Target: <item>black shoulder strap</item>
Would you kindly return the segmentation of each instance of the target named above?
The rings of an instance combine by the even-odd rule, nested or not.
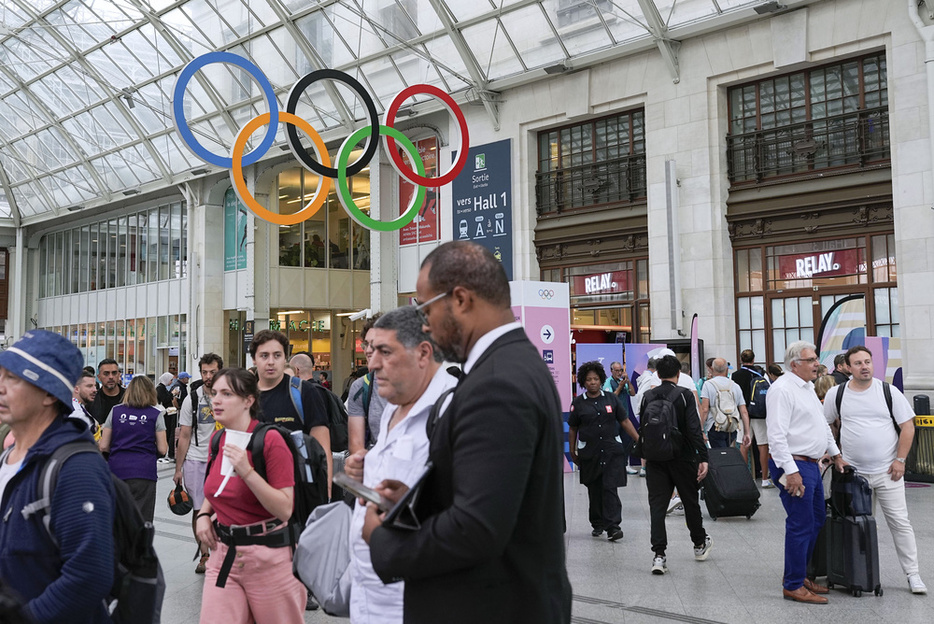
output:
[[[897,434],[900,435],[901,429],[894,416],[893,405],[893,401],[891,387],[888,382],[883,381],[883,392],[888,411],[894,426]]]
[[[426,425],[426,432],[427,436],[430,440],[439,420],[441,416],[441,410],[448,397],[455,391],[456,387],[447,389],[440,395],[431,408]]]
[[[210,450],[207,465],[205,471],[205,480],[210,472],[211,467],[219,452],[220,441],[223,436],[225,436],[226,429],[221,429],[212,436],[210,442]]]
[[[848,380],[842,384],[840,384],[836,387],[838,388],[835,397],[835,404],[837,417],[842,419],[842,413],[841,409],[842,405],[842,401],[845,388],[848,383]]]
[[[267,423],[260,423],[256,428],[251,436],[249,444],[250,453],[254,469],[265,480],[267,478],[264,453],[265,437],[271,426]]]
[[[51,501],[61,468],[69,458],[78,453],[99,452],[95,444],[85,440],[78,440],[63,445],[54,451],[45,462],[40,470],[36,493],[36,500],[26,505],[22,511],[24,518],[38,514],[52,542],[57,546],[57,541],[51,530]]]

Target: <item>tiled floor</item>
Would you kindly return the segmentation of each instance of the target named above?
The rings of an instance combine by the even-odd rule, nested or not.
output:
[[[669,516],[668,575],[654,577],[650,572],[652,554],[649,545],[648,510],[644,479],[632,476],[628,487],[619,489],[623,504],[625,538],[615,543],[589,535],[586,489],[577,483],[576,475],[566,475],[568,569],[574,593],[572,621],[579,624],[684,622],[816,624],[839,623],[906,624],[934,622],[934,487],[909,487],[908,496],[910,515],[917,536],[922,577],[931,589],[931,596],[911,595],[894,553],[891,536],[880,514],[878,519],[883,596],[852,597],[842,591],[832,590],[827,606],[802,605],[783,600],[781,593],[784,514],[775,489],[762,491],[762,506],[752,519],[730,518],[711,521],[705,512],[705,527],[715,543],[708,560],[696,563],[683,517]],[[164,624],[186,624],[198,621],[203,576],[193,574],[195,545],[190,532],[190,517],[174,517],[163,502],[170,489],[172,466],[160,466],[159,496],[156,513],[157,547],[169,585],[162,615]],[[318,611],[306,613],[307,623],[338,621]]]

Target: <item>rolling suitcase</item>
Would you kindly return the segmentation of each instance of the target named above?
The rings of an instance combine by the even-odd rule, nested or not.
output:
[[[839,584],[854,596],[861,596],[863,592],[873,591],[878,597],[884,594],[880,581],[877,532],[875,519],[871,516],[842,516],[833,513],[827,535],[828,539],[827,576],[829,589]]]
[[[745,516],[750,519],[760,505],[759,500],[760,495],[751,474],[738,449],[734,448],[717,448],[708,450],[709,457],[708,474],[702,482],[702,493],[710,517],[715,520],[720,517],[735,516]]]
[[[828,562],[828,556],[827,535],[830,529],[831,521],[831,516],[828,512],[825,523],[818,535],[817,541],[806,569],[806,577],[812,581],[819,577],[823,577],[827,576]]]

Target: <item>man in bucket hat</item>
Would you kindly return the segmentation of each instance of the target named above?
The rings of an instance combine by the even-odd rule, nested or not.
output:
[[[92,452],[75,454],[64,462],[51,498],[48,529],[38,514],[28,513],[37,496],[37,483],[44,464],[57,448],[80,439],[94,443],[86,425],[70,418],[72,390],[82,371],[82,358],[77,348],[61,335],[41,330],[29,331],[12,347],[0,353],[0,422],[10,425],[16,443],[0,457],[0,577],[24,599],[26,614],[38,623],[63,622],[92,624],[110,622],[104,600],[113,582],[114,549],[112,527],[114,520],[114,493],[109,470],[101,455]]]

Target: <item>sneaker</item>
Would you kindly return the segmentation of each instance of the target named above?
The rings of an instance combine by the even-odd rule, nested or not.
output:
[[[763,479],[761,483],[761,487],[764,489],[771,489],[775,487],[775,486],[770,479]]]
[[[603,529],[600,529],[594,528],[590,534],[594,537],[599,537],[603,534]]]
[[[666,514],[669,514],[675,510],[682,502],[679,496],[675,496],[670,499],[666,512]]]
[[[639,473],[638,473],[640,477],[644,477],[646,476],[646,472],[645,467],[643,467],[639,469]]]
[[[685,514],[683,504],[679,504],[671,513],[671,515],[676,516],[684,516]]]
[[[639,473],[639,468],[638,468],[634,466],[627,466],[626,469],[627,474],[631,475],[635,475]]]
[[[209,554],[202,554],[199,561],[198,565],[196,567],[195,572],[198,574],[204,574],[206,571],[206,564],[209,558]]]
[[[616,541],[623,538],[624,534],[622,530],[618,527],[607,531],[608,533],[608,541]]]
[[[925,585],[922,581],[919,574],[916,573],[907,575],[907,578],[910,589],[913,594],[927,594],[927,589]]]
[[[707,559],[710,551],[712,547],[712,541],[709,535],[705,538],[705,542],[699,547],[695,546],[694,551],[695,560],[699,561],[703,561]]]
[[[667,558],[663,555],[656,555],[653,560],[652,574],[657,575],[662,575],[668,573],[667,562]]]
[[[162,457],[157,460],[157,463],[162,464],[169,463],[173,461],[169,458],[165,457]]]

